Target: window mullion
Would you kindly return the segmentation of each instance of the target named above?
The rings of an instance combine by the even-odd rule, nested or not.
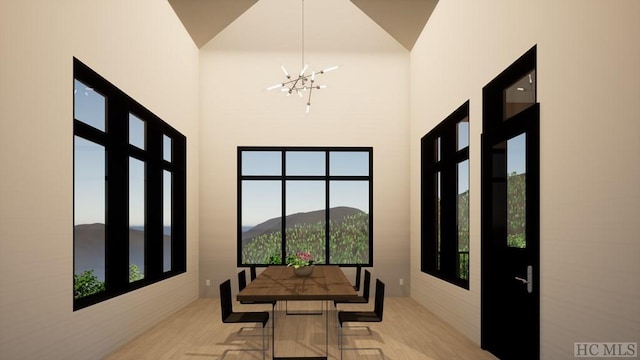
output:
[[[282,150],[281,153],[281,166],[282,164],[281,173],[281,192],[282,196],[281,209],[281,245],[282,263],[285,264],[287,256],[287,250],[286,223],[286,151]]]
[[[119,102],[115,100],[116,94],[110,96],[108,104],[107,133],[108,142],[107,159],[107,206],[106,243],[106,288],[108,292],[118,294],[126,291],[128,284],[129,247],[128,242],[128,219],[129,215],[128,198],[129,191],[128,186],[128,166],[122,166],[128,163],[128,157],[126,137],[127,111]]]
[[[163,180],[162,153],[162,131],[156,126],[148,126],[147,141],[148,151],[150,155],[147,162],[147,196],[145,200],[146,212],[146,228],[148,232],[145,241],[145,270],[149,279],[156,279],[162,276],[163,270]]]
[[[441,193],[441,218],[441,271],[445,277],[450,278],[455,277],[455,258],[457,250],[456,209],[457,186],[456,173],[455,148],[455,136],[451,136],[452,131],[448,131],[447,136],[443,136],[442,147],[443,145],[443,157]]]

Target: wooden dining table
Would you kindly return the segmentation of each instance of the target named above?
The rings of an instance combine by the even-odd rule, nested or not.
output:
[[[339,266],[331,265],[315,265],[311,275],[307,277],[300,277],[295,275],[292,267],[277,265],[268,267],[261,273],[241,291],[237,295],[237,301],[324,301],[331,302],[335,300],[346,300],[357,297],[358,294]],[[325,318],[326,344],[324,357],[311,357],[308,359],[328,359],[329,305],[327,304]],[[287,357],[275,357],[275,334],[272,339],[273,359],[287,359]]]

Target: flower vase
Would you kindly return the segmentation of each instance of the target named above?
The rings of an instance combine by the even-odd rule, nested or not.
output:
[[[297,268],[294,268],[293,270],[295,275],[299,277],[307,277],[311,275],[313,270],[313,266],[301,266]]]

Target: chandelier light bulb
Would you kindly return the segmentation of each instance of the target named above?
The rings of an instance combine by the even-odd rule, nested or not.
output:
[[[267,88],[268,91],[273,90],[279,88],[281,88],[285,85],[281,83],[279,84],[277,84]]]
[[[281,68],[283,72],[288,79],[290,79],[290,76],[286,70],[284,66],[281,66]]]
[[[321,73],[326,73],[337,69],[339,67],[337,66],[334,66],[330,67],[321,71]]]
[[[305,64],[299,75],[301,77],[303,77],[306,70],[307,70],[308,66],[308,64]]]

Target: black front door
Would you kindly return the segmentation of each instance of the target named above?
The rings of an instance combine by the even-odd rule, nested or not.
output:
[[[484,89],[482,153],[482,347],[502,359],[538,359],[540,337],[539,280],[539,105],[535,101],[535,47]]]

